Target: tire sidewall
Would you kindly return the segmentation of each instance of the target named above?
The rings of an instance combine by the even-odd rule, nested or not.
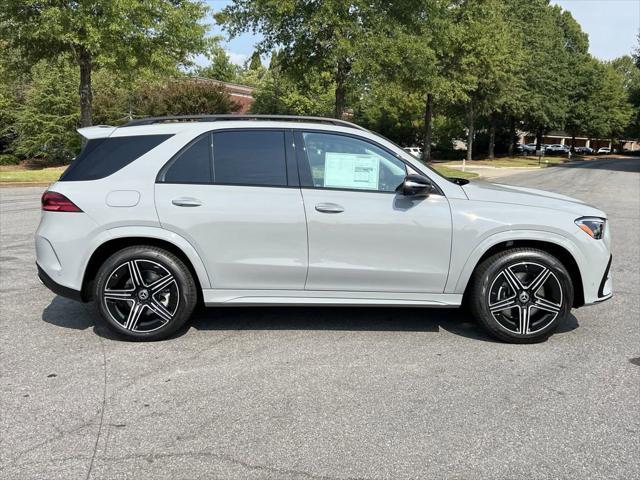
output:
[[[521,250],[493,257],[488,260],[484,273],[476,286],[476,299],[475,303],[477,312],[486,328],[494,335],[504,340],[517,343],[533,343],[545,340],[563,323],[571,311],[574,293],[570,277],[566,269],[559,260],[545,252],[534,250]],[[525,335],[516,334],[503,327],[499,322],[494,319],[489,309],[488,300],[489,289],[504,268],[523,262],[540,264],[548,268],[556,275],[562,290],[562,307],[555,319],[543,329],[534,333]]]
[[[175,256],[159,248],[139,246],[126,248],[110,256],[99,269],[94,286],[94,295],[95,303],[103,319],[112,330],[129,340],[140,341],[148,341],[159,340],[169,337],[179,329],[190,317],[196,302],[196,286],[191,274],[185,265]],[[160,264],[172,274],[178,284],[180,296],[178,307],[171,321],[158,329],[151,332],[133,332],[126,329],[118,322],[112,318],[105,305],[103,294],[104,287],[113,270],[128,261],[133,259],[140,260],[150,260]]]

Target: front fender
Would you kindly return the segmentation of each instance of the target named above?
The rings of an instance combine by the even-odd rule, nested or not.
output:
[[[521,230],[511,230],[499,232],[491,235],[477,245],[468,257],[462,268],[455,272],[451,271],[445,288],[445,293],[463,293],[475,268],[482,257],[488,250],[496,245],[510,241],[537,241],[555,244],[565,249],[572,255],[578,266],[582,278],[583,276],[583,266],[585,261],[585,257],[578,247],[569,238],[556,233],[540,230],[525,229]]]

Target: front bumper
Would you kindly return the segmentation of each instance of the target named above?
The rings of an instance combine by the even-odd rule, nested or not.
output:
[[[612,283],[612,277],[610,272],[612,261],[612,255],[611,255],[601,281],[598,291],[598,298],[595,302],[600,302],[605,301],[609,299],[613,296]]]
[[[58,295],[78,301],[84,301],[81,292],[65,286],[61,285],[56,282],[37,264],[38,276],[42,283],[50,290],[54,293]]]

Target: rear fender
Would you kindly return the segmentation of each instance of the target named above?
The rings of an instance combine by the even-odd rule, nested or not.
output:
[[[109,241],[125,238],[146,238],[160,240],[170,243],[181,250],[191,263],[194,269],[201,287],[205,289],[211,288],[209,277],[204,264],[201,258],[193,246],[185,239],[181,236],[173,232],[157,227],[144,227],[137,226],[133,227],[119,227],[107,230],[96,237],[93,248],[90,250],[91,252],[84,261],[84,266],[85,270],[92,255],[100,246]]]

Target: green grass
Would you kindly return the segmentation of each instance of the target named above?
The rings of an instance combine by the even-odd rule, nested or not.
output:
[[[464,172],[460,170],[456,169],[449,168],[445,166],[436,164],[432,166],[437,172],[446,177],[451,177],[468,179],[478,177],[477,173],[466,171]]]
[[[472,168],[474,165],[479,166],[490,166],[503,168],[506,167],[534,167],[565,163],[565,162],[569,161],[567,157],[558,157],[550,156],[542,158],[540,163],[538,157],[530,156],[519,156],[517,157],[503,157],[492,160],[475,160],[466,162],[467,166]],[[457,161],[455,162],[448,162],[444,165],[461,165],[462,161]]]
[[[66,168],[65,166],[61,167],[53,167],[41,169],[27,169],[21,166],[0,166],[0,183],[41,182],[53,182],[59,179],[60,176]]]

